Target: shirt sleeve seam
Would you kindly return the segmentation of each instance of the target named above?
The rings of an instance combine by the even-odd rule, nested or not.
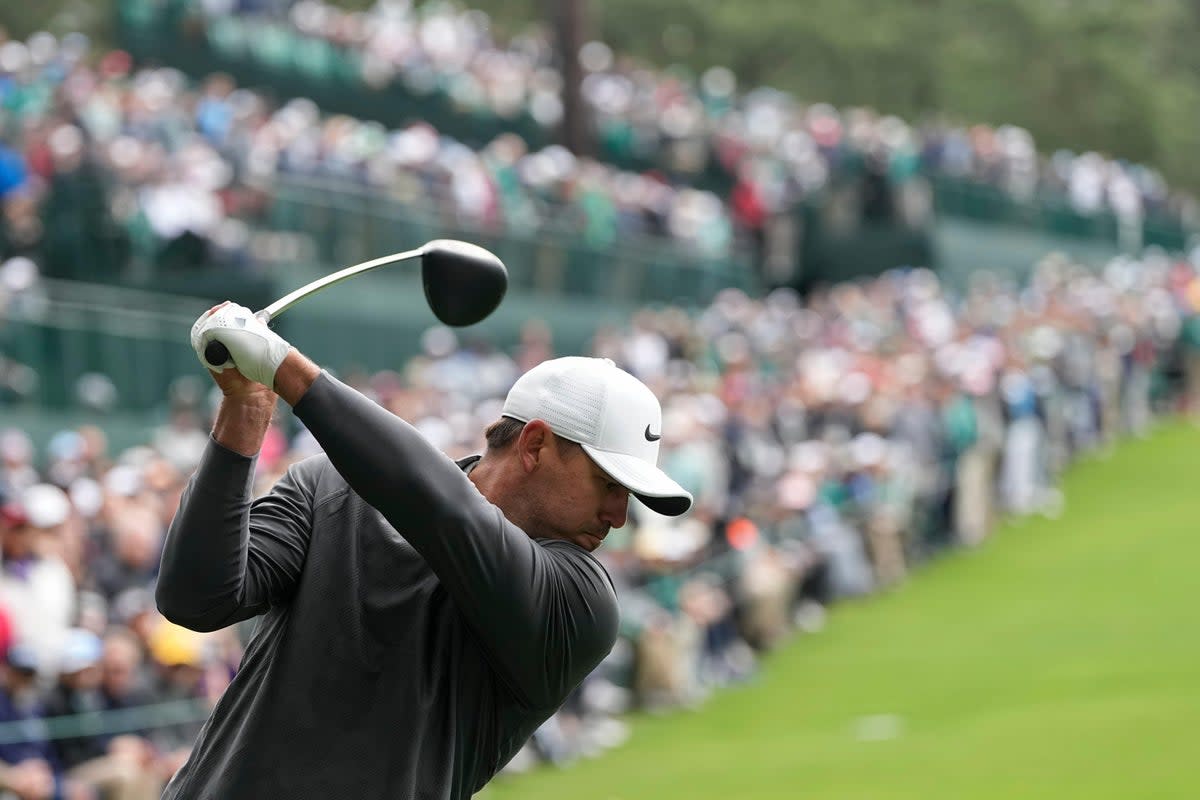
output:
[[[326,457],[322,464],[320,472],[313,487],[314,497],[312,510],[314,518],[317,512],[324,506],[339,498],[346,496],[353,490],[338,474],[338,478],[342,481],[342,485],[334,489],[324,496],[317,499],[316,492],[322,478],[330,471],[337,473],[332,464]]]

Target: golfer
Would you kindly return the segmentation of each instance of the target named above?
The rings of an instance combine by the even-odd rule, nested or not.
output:
[[[607,360],[571,357],[547,361],[522,376],[507,395],[500,419],[487,428],[485,453],[455,462],[429,444],[414,428],[318,368],[240,305],[223,304],[203,314],[192,329],[192,345],[200,357],[211,339],[225,344],[231,359],[212,373],[223,394],[208,449],[191,481],[166,539],[157,591],[158,607],[169,620],[206,632],[261,614],[238,673],[198,737],[190,757],[166,788],[164,798],[421,800],[467,798],[482,788],[610,650],[619,619],[612,582],[590,552],[625,521],[630,493],[665,515],[679,515],[691,506],[691,496],[655,466],[662,429],[660,405],[648,387]],[[298,463],[262,498],[251,500],[254,465],[278,396],[285,399],[325,451]]]

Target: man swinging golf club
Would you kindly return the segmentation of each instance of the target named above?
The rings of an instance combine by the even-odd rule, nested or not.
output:
[[[467,798],[482,788],[612,648],[618,623],[615,593],[604,568],[590,555],[612,528],[624,525],[630,493],[661,513],[678,516],[690,508],[691,496],[655,466],[662,431],[660,405],[649,388],[605,359],[563,358],[545,362],[518,379],[505,400],[501,418],[487,428],[485,453],[455,463],[428,443],[414,428],[317,367],[242,306],[224,304],[201,316],[191,334],[199,357],[213,340],[224,345],[230,360],[211,370],[223,396],[207,451],[183,498],[166,540],[157,592],[158,606],[169,620],[196,630],[213,630],[262,614],[237,674],[163,797],[231,800],[357,798]],[[293,466],[265,497],[250,500],[254,463],[279,394],[326,451]]]

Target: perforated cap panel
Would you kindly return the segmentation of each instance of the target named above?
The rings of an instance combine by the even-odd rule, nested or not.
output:
[[[503,407],[503,414],[525,421],[537,418],[545,420],[556,433],[572,441],[589,444],[596,443],[601,431],[607,402],[607,383],[602,370],[597,369],[599,359],[569,357],[545,362],[532,369],[519,379],[510,392]]]

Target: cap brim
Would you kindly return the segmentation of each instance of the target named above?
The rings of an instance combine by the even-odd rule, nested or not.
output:
[[[658,468],[637,457],[602,450],[582,443],[583,449],[595,463],[617,482],[624,486],[652,511],[667,516],[676,516],[686,513],[692,506],[693,496]]]

